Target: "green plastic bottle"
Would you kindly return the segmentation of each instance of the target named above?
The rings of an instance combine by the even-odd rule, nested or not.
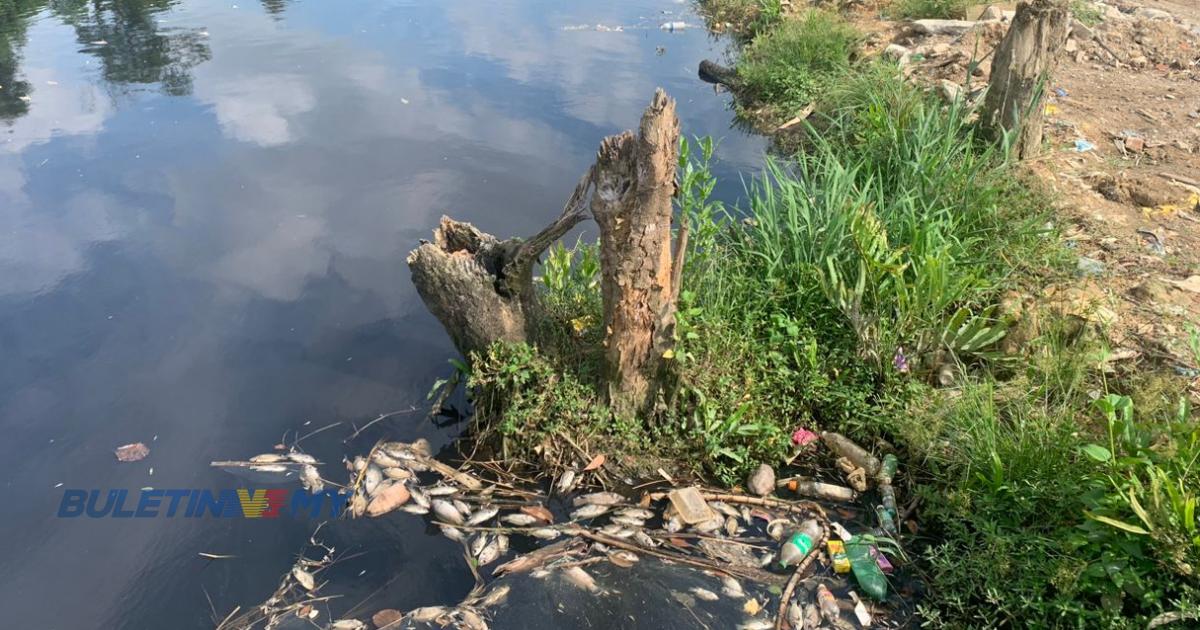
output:
[[[865,594],[878,601],[884,601],[887,596],[887,579],[870,552],[870,545],[859,537],[855,537],[845,543],[846,551],[850,561],[852,571]]]
[[[799,530],[793,533],[782,545],[779,552],[779,562],[782,567],[787,567],[798,563],[808,556],[815,546],[815,541],[820,538],[823,532],[820,526],[815,520],[809,519],[802,523]]]

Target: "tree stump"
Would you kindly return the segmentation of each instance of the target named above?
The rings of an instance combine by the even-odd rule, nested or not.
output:
[[[1011,26],[995,51],[990,80],[981,115],[982,126],[995,140],[1015,132],[1014,148],[1021,159],[1037,154],[1042,140],[1043,109],[1041,105],[1042,97],[1066,39],[1069,25],[1069,11],[1062,0],[1032,0],[1019,3]]]
[[[407,256],[413,281],[422,300],[443,325],[464,358],[484,350],[496,340],[536,343],[543,312],[533,281],[533,269],[540,255],[554,242],[591,213],[600,230],[601,283],[606,337],[606,381],[599,386],[617,414],[629,415],[650,409],[659,390],[665,352],[673,347],[674,303],[682,255],[671,261],[671,220],[679,142],[679,125],[674,102],[660,88],[644,114],[637,134],[626,132],[603,139],[594,165],[583,174],[559,219],[528,240],[514,238],[503,241],[468,224],[443,217],[432,242],[424,242]]]

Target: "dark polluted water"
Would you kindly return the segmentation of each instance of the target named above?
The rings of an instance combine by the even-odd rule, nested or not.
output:
[[[726,100],[694,77],[699,59],[720,55],[725,45],[704,33],[689,6],[666,0],[560,2],[547,0],[333,1],[9,0],[0,4],[0,496],[0,626],[15,628],[212,628],[212,617],[267,597],[317,523],[306,519],[57,517],[67,489],[226,489],[253,484],[207,464],[250,455],[333,422],[343,423],[304,442],[306,449],[335,466],[344,452],[362,452],[381,435],[406,441],[425,436],[438,446],[462,429],[396,416],[343,445],[352,428],[384,413],[418,404],[454,354],[447,338],[416,297],[403,258],[445,212],[502,236],[531,234],[556,215],[604,135],[632,127],[657,85],[678,99],[684,134],[721,137],[719,173],[729,183],[718,195],[732,200],[739,192],[738,175],[759,167],[764,142],[732,130]],[[342,553],[360,554],[337,578],[353,593],[383,592],[396,608],[457,601],[472,586],[458,546],[426,530],[420,518],[333,522],[321,534]],[[113,448],[140,440],[152,450],[140,463],[117,463]],[[669,20],[689,23],[681,32],[658,29]],[[237,557],[205,560],[200,552]]]

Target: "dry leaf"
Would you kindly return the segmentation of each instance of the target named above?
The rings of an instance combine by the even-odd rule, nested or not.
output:
[[[312,591],[315,587],[315,580],[313,575],[297,565],[292,569],[292,575],[303,588],[308,591]]]
[[[521,512],[538,519],[548,524],[553,523],[554,519],[553,515],[548,509],[541,505],[530,505],[521,507]]]
[[[746,601],[743,607],[744,613],[745,611],[748,615],[755,616],[761,610],[761,606],[757,600],[753,598]]]
[[[135,462],[144,459],[149,453],[149,448],[144,444],[139,442],[125,445],[119,447],[115,450],[115,454],[118,460],[122,462]]]
[[[606,460],[606,456],[602,453],[593,458],[583,469],[583,472],[593,471],[599,468],[604,464]]]
[[[410,497],[410,493],[403,483],[392,483],[378,489],[366,508],[367,517],[376,517],[387,513],[399,507],[408,501]]]

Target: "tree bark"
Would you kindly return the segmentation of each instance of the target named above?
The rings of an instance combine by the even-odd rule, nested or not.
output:
[[[1069,23],[1069,11],[1062,0],[1033,0],[1019,4],[1011,26],[996,50],[987,92],[981,114],[982,127],[996,140],[1008,133],[1016,133],[1014,148],[1021,159],[1035,155],[1039,151],[1042,138],[1043,109],[1041,105],[1042,97],[1066,40]]]
[[[629,417],[652,407],[659,389],[664,352],[673,345],[674,303],[672,296],[671,220],[678,154],[679,125],[674,102],[660,89],[643,115],[637,136],[630,132],[604,139],[598,154],[595,169],[595,191],[590,208],[600,230],[601,287],[606,335],[607,386],[609,403],[616,414]]]

